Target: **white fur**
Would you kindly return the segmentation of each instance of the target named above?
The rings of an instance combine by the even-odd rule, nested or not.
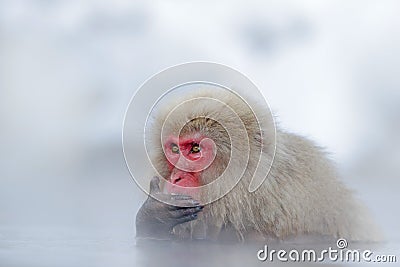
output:
[[[232,93],[207,89],[199,89],[198,91],[184,93],[179,97],[160,107],[155,111],[154,120],[149,131],[152,135],[148,141],[152,142],[152,157],[158,171],[167,178],[166,160],[161,149],[161,128],[168,112],[182,102],[197,97],[209,97],[219,99],[233,108],[244,122],[250,142],[250,160],[243,178],[234,189],[221,199],[208,205],[197,220],[177,226],[174,231],[180,238],[201,238],[220,239],[228,236],[241,240],[260,238],[288,239],[305,235],[338,238],[346,238],[350,240],[378,240],[379,236],[364,207],[357,202],[351,193],[338,178],[334,165],[323,150],[312,142],[302,137],[276,129],[276,154],[269,174],[258,190],[252,193],[248,192],[248,186],[258,160],[257,152],[261,149],[260,131],[252,112],[243,101]],[[219,122],[229,129],[235,129],[237,122],[222,109],[204,101],[187,109],[175,113],[172,120],[163,128],[166,132],[175,130],[189,120],[201,116],[218,118]],[[268,160],[261,167],[267,170],[272,159],[274,145],[270,138],[274,133],[272,117],[268,110],[254,100],[249,106],[270,118],[270,123],[262,130],[264,147],[262,152]],[[215,142],[222,145],[218,151],[220,158],[204,172],[205,176],[213,177],[220,168],[224,169],[229,158],[229,147],[225,152],[222,144],[230,141],[217,136]],[[201,130],[213,136],[213,132],[222,130],[203,125]],[[242,136],[235,136],[235,130],[229,135],[244,141]],[[230,170],[232,174],[242,171],[234,168]],[[200,126],[194,124],[193,129]]]

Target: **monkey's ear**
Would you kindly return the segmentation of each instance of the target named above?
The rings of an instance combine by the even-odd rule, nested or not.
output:
[[[150,194],[157,193],[161,192],[160,191],[159,182],[160,182],[159,177],[155,176],[151,179],[150,186]]]

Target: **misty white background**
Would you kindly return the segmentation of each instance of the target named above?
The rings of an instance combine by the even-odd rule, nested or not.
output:
[[[114,242],[123,242],[127,251],[134,250],[134,220],[136,212],[145,197],[130,177],[124,162],[121,141],[122,124],[125,110],[135,90],[150,76],[169,66],[190,61],[212,61],[236,68],[255,82],[264,94],[283,128],[311,138],[331,152],[346,182],[368,206],[389,240],[397,243],[400,238],[400,216],[398,211],[400,166],[400,3],[396,1],[237,1],[103,1],[43,1],[2,0],[0,7],[0,264],[26,266],[39,265],[54,245],[88,246],[88,239],[105,241],[104,256],[98,261],[116,260]],[[44,244],[43,256],[38,256],[37,243]],[[35,255],[21,260],[21,255]],[[58,262],[57,254],[53,254],[53,261]]]

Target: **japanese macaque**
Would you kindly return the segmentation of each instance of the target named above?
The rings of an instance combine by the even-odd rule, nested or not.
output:
[[[193,92],[185,92],[153,112],[147,138],[150,145],[149,154],[155,169],[155,176],[150,183],[150,196],[140,209],[136,218],[137,237],[144,238],[167,239],[171,238],[184,239],[238,240],[271,239],[285,240],[303,236],[317,236],[332,238],[346,238],[350,240],[377,240],[378,236],[365,208],[356,201],[351,191],[345,187],[340,180],[333,164],[322,149],[309,140],[294,134],[288,133],[274,127],[273,116],[258,101],[244,102],[242,98],[227,90],[200,89]],[[196,188],[209,184],[222,175],[226,177],[242,175],[237,185],[227,180],[216,184],[207,189],[216,192],[224,191],[224,186],[234,187],[227,194],[215,201],[208,201],[213,192],[197,192]],[[265,179],[256,191],[250,192],[248,188],[257,167],[265,169]],[[235,149],[249,148],[247,164],[243,165],[245,156],[232,158],[232,140],[236,140]],[[261,127],[254,115],[254,110],[263,111],[268,122]],[[233,109],[245,127],[247,138],[238,130],[240,122],[230,114]],[[211,99],[217,99],[225,105],[218,105]],[[266,160],[259,162],[261,152]],[[189,104],[180,106],[183,102]]]

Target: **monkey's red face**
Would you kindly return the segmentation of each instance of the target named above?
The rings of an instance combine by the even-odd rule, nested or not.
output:
[[[168,161],[168,165],[170,172],[169,182],[172,184],[167,184],[167,191],[171,193],[181,193],[185,194],[188,191],[181,187],[198,187],[202,185],[201,180],[201,175],[203,171],[210,166],[216,155],[216,147],[214,142],[210,139],[200,134],[190,134],[182,137],[170,136],[164,141],[164,149],[165,155]]]

